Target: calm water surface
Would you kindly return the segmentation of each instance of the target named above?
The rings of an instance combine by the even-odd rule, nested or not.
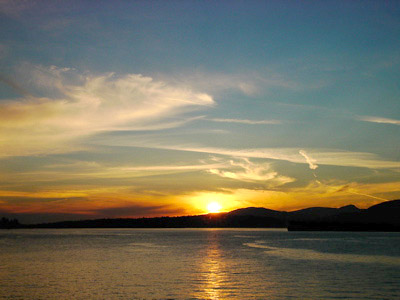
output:
[[[38,230],[0,230],[0,298],[5,299],[400,299],[400,233],[308,232],[289,232],[285,230],[221,229],[42,229]]]

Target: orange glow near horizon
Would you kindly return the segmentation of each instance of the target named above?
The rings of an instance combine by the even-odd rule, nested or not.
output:
[[[286,191],[277,191],[242,189],[224,189],[220,191],[204,191],[194,192],[182,195],[168,195],[159,196],[128,193],[125,187],[114,187],[94,188],[83,186],[56,187],[33,191],[16,191],[0,190],[0,209],[7,214],[18,214],[79,215],[82,219],[86,218],[149,217],[196,215],[210,213],[227,212],[244,207],[262,207],[282,211],[292,211],[312,207],[340,207],[351,204],[363,209],[384,201],[398,199],[398,193],[399,181],[385,183],[359,184],[353,183],[352,185],[319,183],[314,182],[304,187],[291,188]],[[41,221],[40,215],[37,222]]]

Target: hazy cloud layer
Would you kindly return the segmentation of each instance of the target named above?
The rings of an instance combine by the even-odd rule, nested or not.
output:
[[[185,213],[183,209],[174,208],[169,205],[156,205],[150,204],[146,205],[117,203],[115,206],[99,208],[93,207],[88,207],[85,209],[79,209],[75,207],[68,209],[64,207],[54,211],[44,211],[32,209],[27,211],[21,210],[14,206],[12,209],[8,208],[0,208],[0,214],[5,217],[12,218],[16,218],[21,222],[26,224],[33,223],[40,223],[62,221],[105,218],[120,218],[150,216],[181,215]],[[29,204],[29,201],[43,201],[43,199],[20,198],[15,200]],[[65,201],[69,199],[60,199]]]

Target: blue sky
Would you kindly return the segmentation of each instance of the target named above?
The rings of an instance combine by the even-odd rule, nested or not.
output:
[[[400,4],[395,1],[127,1],[1,1],[0,82],[0,213],[28,221],[115,216],[124,217],[204,213],[209,202],[219,202],[224,211],[249,205],[289,210],[312,206],[340,206],[352,203],[362,207],[400,197],[400,87]]]

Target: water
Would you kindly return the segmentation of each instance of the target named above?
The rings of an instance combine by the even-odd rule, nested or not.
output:
[[[38,230],[0,230],[0,298],[5,299],[400,299],[400,233],[308,232],[288,232],[284,230],[230,229],[42,229]]]

